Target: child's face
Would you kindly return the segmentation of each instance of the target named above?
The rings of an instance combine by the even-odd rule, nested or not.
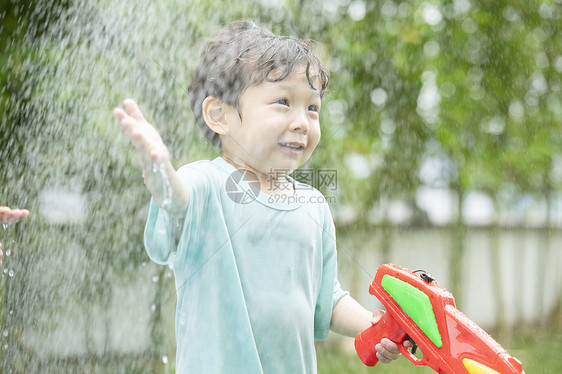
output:
[[[319,115],[321,103],[321,98],[318,90],[313,89],[310,85],[304,67],[294,71],[281,81],[276,82],[264,81],[257,85],[246,88],[241,94],[239,107],[240,117],[230,117],[235,123],[229,127],[229,134],[223,137],[223,156],[228,157],[239,165],[264,175],[274,172],[279,173],[289,172],[301,166],[308,160],[320,139],[320,133]],[[310,71],[311,77],[315,71]]]

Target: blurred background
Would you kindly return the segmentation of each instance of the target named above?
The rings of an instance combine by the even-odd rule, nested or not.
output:
[[[449,1],[287,0],[236,1],[224,0],[35,0],[0,0],[0,205],[30,209],[31,215],[19,224],[0,229],[4,252],[0,286],[0,373],[173,373],[175,360],[174,325],[175,295],[172,270],[151,263],[143,250],[142,237],[150,197],[143,184],[140,163],[111,111],[127,97],[134,97],[169,146],[175,167],[195,160],[216,158],[218,151],[207,145],[196,126],[188,104],[187,85],[205,39],[234,19],[250,18],[275,32],[308,38],[331,71],[330,92],[324,97],[321,118],[323,138],[311,160],[293,175],[323,191],[335,217],[338,237],[340,282],[367,308],[381,307],[367,289],[379,265],[388,262],[431,272],[455,297],[458,307],[523,362],[527,373],[562,373],[562,309],[562,0],[453,0]],[[388,366],[367,370],[354,354],[352,339],[331,335],[329,341],[318,343],[319,373],[430,373],[431,369],[417,369],[404,358]]]

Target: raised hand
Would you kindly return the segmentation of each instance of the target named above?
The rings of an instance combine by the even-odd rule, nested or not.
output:
[[[188,198],[186,188],[182,185],[177,176],[175,170],[171,164],[169,151],[155,127],[148,123],[134,100],[127,98],[124,102],[125,110],[116,107],[113,112],[120,121],[124,130],[136,148],[139,154],[143,168],[143,177],[146,185],[158,205],[172,213],[177,213],[182,211],[187,206]]]
[[[151,124],[147,122],[135,101],[131,99],[125,99],[124,104],[126,111],[120,108],[115,108],[114,113],[121,122],[123,129],[137,149],[139,153],[145,174],[147,170],[152,170],[153,164],[158,163],[164,163],[168,162],[170,158],[170,154],[161,137],[156,129]]]

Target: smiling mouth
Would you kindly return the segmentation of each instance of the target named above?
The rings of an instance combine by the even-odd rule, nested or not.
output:
[[[289,148],[290,149],[296,151],[301,151],[305,149],[304,145],[295,143],[279,142],[281,143],[278,143],[280,146]]]

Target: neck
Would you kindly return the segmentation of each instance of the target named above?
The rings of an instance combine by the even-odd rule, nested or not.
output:
[[[270,168],[269,170],[261,171],[244,162],[231,157],[223,153],[222,158],[237,169],[237,170],[242,171],[250,172],[255,175],[256,178],[259,182],[259,190],[269,195],[280,194],[291,196],[294,194],[294,186],[292,182],[288,177],[288,174],[293,170],[282,169],[278,170]]]

